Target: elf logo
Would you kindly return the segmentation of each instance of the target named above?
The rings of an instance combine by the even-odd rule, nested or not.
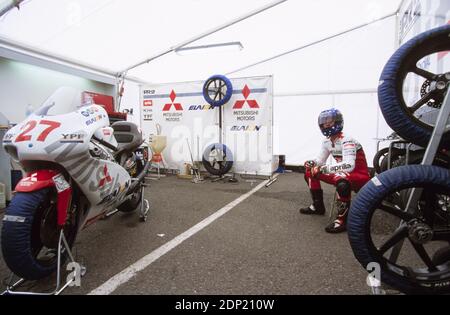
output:
[[[182,111],[183,109],[181,104],[179,103],[174,103],[176,98],[176,94],[174,90],[172,90],[172,91],[170,94],[170,98],[172,102],[164,105],[163,111],[170,111],[172,107],[173,106],[174,106],[176,111]]]
[[[210,105],[194,105],[190,106],[188,110],[191,111],[204,111],[214,109],[214,107]]]
[[[243,97],[244,95],[244,100],[240,100],[236,101],[233,107],[233,109],[242,109],[245,103],[247,103],[251,109],[258,109],[260,108],[259,105],[256,100],[249,100],[248,97],[250,96],[251,92],[247,85],[246,84],[244,88],[242,91]]]
[[[233,126],[231,127],[231,131],[261,131],[259,130],[263,127],[260,125],[251,125],[247,126]]]

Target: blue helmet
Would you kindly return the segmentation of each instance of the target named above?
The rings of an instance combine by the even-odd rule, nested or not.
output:
[[[333,136],[341,132],[342,132],[344,124],[343,117],[342,113],[337,109],[332,108],[328,110],[322,111],[319,116],[318,121],[319,126],[324,136],[329,137]]]

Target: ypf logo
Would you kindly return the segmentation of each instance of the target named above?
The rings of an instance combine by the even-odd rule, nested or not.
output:
[[[176,98],[176,94],[174,90],[172,90],[172,92],[170,94],[170,98],[172,102],[164,105],[163,111],[170,111],[171,107],[174,106],[176,111],[182,111],[183,109],[181,104],[179,103],[174,103]]]
[[[234,104],[233,109],[242,109],[245,103],[247,103],[251,109],[259,109],[259,105],[256,100],[249,100],[248,98],[251,92],[247,85],[246,84],[244,88],[242,91],[243,97],[244,95],[244,100],[239,100]]]

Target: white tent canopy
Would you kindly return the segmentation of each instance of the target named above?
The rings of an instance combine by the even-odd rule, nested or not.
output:
[[[205,0],[171,0],[159,1],[137,0],[126,1],[110,0],[30,0],[22,3],[19,10],[14,9],[0,19],[0,36],[45,51],[113,72],[117,72],[208,31],[270,4],[280,2],[272,0],[231,0],[227,1]],[[245,49],[237,53],[215,55],[208,52],[192,56],[181,56],[171,53],[133,70],[128,74],[149,82],[169,82],[201,79],[213,73],[227,73],[303,45],[393,13],[398,9],[400,0],[343,0],[339,1],[325,0],[308,1],[290,0],[281,3],[267,10],[195,42],[190,45],[200,45],[240,41]]]
[[[299,163],[317,152],[320,135],[316,125],[316,116],[321,109],[332,106],[345,110],[347,130],[360,139],[369,155],[373,156],[376,149],[374,138],[388,135],[389,129],[384,125],[377,108],[376,91],[379,75],[385,63],[396,47],[396,13],[402,0],[289,0],[285,1],[263,0],[230,0],[226,1],[208,0],[125,0],[28,0],[20,3],[20,10],[13,9],[0,18],[0,43],[12,42],[93,68],[110,75],[118,73],[151,57],[158,58],[127,72],[127,76],[152,83],[204,80],[213,74],[225,74],[231,77],[239,77],[270,74],[274,76],[274,93],[275,127],[280,126],[275,135],[275,152],[287,155],[287,163]],[[186,46],[196,46],[235,42],[242,42],[243,49],[236,52],[216,52],[207,49],[197,54],[182,56],[172,51],[175,47],[209,33],[201,39],[191,42]]]

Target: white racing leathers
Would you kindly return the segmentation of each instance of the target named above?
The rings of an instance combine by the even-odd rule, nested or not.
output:
[[[315,160],[318,166],[321,166],[321,171],[319,175],[313,178],[309,169],[306,170],[305,177],[311,190],[321,189],[320,180],[336,186],[339,181],[346,180],[351,184],[351,188],[356,191],[360,189],[370,178],[364,151],[360,143],[351,137],[341,133],[334,143],[329,139],[324,139],[319,155]],[[331,154],[337,163],[335,164],[326,164],[327,159]]]

